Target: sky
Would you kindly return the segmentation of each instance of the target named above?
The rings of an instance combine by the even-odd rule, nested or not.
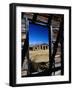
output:
[[[48,44],[49,43],[48,38],[48,27],[45,27],[37,24],[29,23],[29,45],[42,44],[44,43]]]

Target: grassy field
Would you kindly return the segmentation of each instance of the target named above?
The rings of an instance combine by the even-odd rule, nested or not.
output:
[[[33,51],[29,51],[29,57],[31,60],[32,61],[36,63],[44,62],[48,62],[49,60],[49,49],[45,50],[41,50]],[[60,62],[60,55],[56,55],[55,58],[56,62]]]
[[[31,61],[39,63],[40,62],[48,62],[49,60],[49,50],[48,49],[46,50],[41,50],[33,51],[29,51],[29,56],[31,60]]]

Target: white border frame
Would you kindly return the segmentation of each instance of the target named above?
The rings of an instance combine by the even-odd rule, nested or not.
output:
[[[56,82],[65,81],[69,81],[69,9],[61,9],[55,8],[57,9],[51,8],[45,8],[31,7],[25,7],[27,6],[21,7],[17,6],[16,9],[16,84],[24,84],[33,83],[37,83],[41,82],[39,83],[46,82]],[[54,14],[64,14],[64,76],[52,76],[38,77],[27,77],[21,78],[21,12],[27,12],[40,13],[38,12],[43,13],[48,13],[51,14],[49,13]]]

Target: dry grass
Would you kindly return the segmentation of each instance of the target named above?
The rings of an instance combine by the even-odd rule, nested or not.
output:
[[[48,62],[49,60],[49,49],[45,50],[39,50],[33,51],[29,51],[29,56],[32,62],[38,63],[43,62]],[[55,56],[56,60],[55,58],[56,62],[60,62],[60,54]]]
[[[49,60],[49,50],[48,49],[46,50],[41,50],[33,51],[29,51],[29,54],[31,61],[36,62],[48,62]]]

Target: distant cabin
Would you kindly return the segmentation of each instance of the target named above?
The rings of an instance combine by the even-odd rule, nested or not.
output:
[[[47,44],[42,44],[38,45],[34,45],[29,47],[29,50],[33,51],[40,50],[45,50],[49,49],[49,45]]]

